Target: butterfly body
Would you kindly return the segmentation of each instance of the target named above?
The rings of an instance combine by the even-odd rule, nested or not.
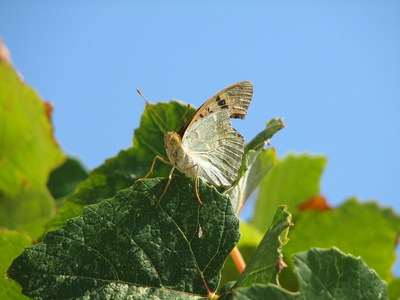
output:
[[[238,175],[238,171],[241,165],[242,158],[245,140],[232,126],[230,118],[235,118],[244,119],[252,97],[253,89],[252,83],[248,81],[242,81],[228,87],[216,94],[204,103],[184,124],[178,132],[169,131],[164,137],[166,151],[169,161],[166,160],[157,155],[154,160],[150,171],[144,178],[137,180],[140,181],[148,177],[153,170],[156,159],[158,159],[173,166],[169,175],[169,180],[166,187],[157,204],[156,208],[164,195],[170,183],[174,169],[176,168],[190,178],[196,178],[195,188],[197,197],[200,203],[202,203],[197,189],[197,177],[201,178],[211,185],[228,187],[234,182]]]
[[[172,165],[187,176],[187,177],[191,178],[195,177],[195,172],[193,172],[193,168],[187,169],[189,167],[194,165],[193,159],[188,155],[187,151],[183,145],[181,137],[175,132],[169,132],[164,136],[164,141],[168,158]],[[183,170],[188,169],[185,171]]]

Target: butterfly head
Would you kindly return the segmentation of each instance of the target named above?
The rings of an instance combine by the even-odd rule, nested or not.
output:
[[[170,149],[175,147],[178,145],[182,144],[182,141],[180,135],[175,132],[169,131],[164,137],[164,141],[166,149]]]
[[[170,161],[173,165],[177,165],[183,156],[185,156],[185,151],[183,147],[181,136],[178,133],[170,131],[165,135],[164,140],[166,151],[167,154]]]

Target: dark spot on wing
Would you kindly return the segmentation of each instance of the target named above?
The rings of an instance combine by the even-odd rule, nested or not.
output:
[[[221,100],[219,95],[217,96],[215,101],[218,102]]]
[[[246,114],[244,113],[234,113],[229,117],[231,118],[235,118],[244,120],[246,116]]]
[[[228,105],[223,105],[225,106],[221,106],[222,109],[228,109]]]
[[[219,107],[220,106],[226,105],[226,101],[223,99],[224,100],[220,100],[218,103]]]
[[[201,114],[199,114],[201,118],[205,117]]]

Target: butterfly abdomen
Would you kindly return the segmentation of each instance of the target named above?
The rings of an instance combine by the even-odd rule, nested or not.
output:
[[[196,168],[189,168],[195,164],[192,159],[188,154],[182,143],[180,136],[175,132],[169,132],[165,135],[164,139],[166,150],[167,155],[171,163],[180,171],[186,174],[186,176],[191,178],[195,177],[196,172]]]

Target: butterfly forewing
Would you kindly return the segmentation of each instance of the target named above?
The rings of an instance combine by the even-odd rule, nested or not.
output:
[[[184,136],[182,142],[188,154],[192,159],[194,164],[198,164],[199,168],[198,176],[202,178],[210,184],[218,186],[230,186],[237,177],[238,171],[241,165],[244,146],[244,138],[233,128],[229,118],[231,113],[227,108],[217,110],[207,115],[190,126]],[[189,177],[194,177],[195,169],[191,169],[185,174]]]
[[[217,110],[222,109],[228,109],[230,113],[229,118],[234,118],[245,119],[250,102],[252,98],[253,90],[253,86],[251,82],[247,81],[243,81],[234,84],[222,90],[216,94],[203,104],[186,122],[179,131],[178,133],[182,138],[188,127],[189,127],[199,120],[203,118],[209,114]]]

